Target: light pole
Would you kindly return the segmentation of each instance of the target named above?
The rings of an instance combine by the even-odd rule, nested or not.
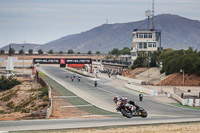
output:
[[[150,78],[149,73],[149,68],[150,58],[148,58],[147,64],[148,62],[147,66],[148,72],[148,83]]]
[[[23,55],[23,76],[24,74],[24,53],[25,53],[24,49],[24,45],[22,45]]]
[[[184,90],[184,74],[185,74],[183,69],[181,69],[180,72],[183,72],[183,92]]]
[[[162,88],[162,84],[161,73],[160,76],[160,88],[161,94],[163,92]],[[162,66],[162,62],[160,62],[159,66],[162,70],[163,64]]]

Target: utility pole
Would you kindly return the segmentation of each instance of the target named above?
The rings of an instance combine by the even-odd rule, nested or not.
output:
[[[25,53],[24,49],[24,45],[22,45],[23,55],[23,76],[24,74],[24,53]]]
[[[154,0],[153,0],[152,7],[152,29],[154,32]]]

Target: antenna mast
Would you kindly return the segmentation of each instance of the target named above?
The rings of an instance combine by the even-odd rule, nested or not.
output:
[[[154,32],[154,0],[153,0],[152,7],[152,29]]]

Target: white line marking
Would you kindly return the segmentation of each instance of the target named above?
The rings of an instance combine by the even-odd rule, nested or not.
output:
[[[53,96],[53,98],[72,98],[77,97],[79,96]]]
[[[78,107],[85,107],[94,106],[90,104],[86,104],[88,105],[78,105],[66,106],[62,106],[59,108],[65,108]]]
[[[119,116],[117,115],[85,115],[80,117],[103,117],[101,116],[105,117],[114,116]]]
[[[104,89],[97,86],[96,88],[97,88],[104,91],[109,93],[115,96],[118,96],[118,94],[112,92]],[[90,85],[94,86],[94,85],[85,81],[82,81]]]

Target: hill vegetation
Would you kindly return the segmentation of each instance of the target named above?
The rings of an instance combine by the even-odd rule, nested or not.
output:
[[[186,50],[182,50],[184,49],[178,50],[166,49],[163,51],[162,52],[158,51],[153,53],[149,53],[149,55],[146,55],[138,57],[134,62],[134,63],[131,68],[133,69],[139,67],[162,67],[162,68],[160,72],[163,73],[165,72],[166,75],[179,72],[184,72],[188,74],[198,74],[200,77],[200,51],[194,50],[190,47]],[[162,63],[160,63],[161,61]],[[162,66],[160,65],[162,64]]]
[[[1,76],[0,81],[0,91],[7,90],[8,90],[17,85],[21,84],[21,82],[16,79],[12,78],[13,77],[6,78],[5,76]]]

